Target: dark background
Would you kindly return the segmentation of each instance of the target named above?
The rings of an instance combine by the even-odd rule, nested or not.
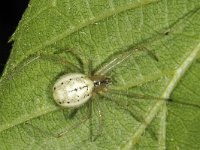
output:
[[[22,15],[26,8],[28,4],[29,0],[2,0],[0,3],[0,76],[2,72],[8,58],[11,51],[12,45],[12,43],[8,43],[8,41],[11,36],[14,32],[17,26],[20,19],[21,19]]]

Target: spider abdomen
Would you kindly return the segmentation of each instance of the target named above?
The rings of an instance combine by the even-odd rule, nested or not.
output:
[[[89,100],[92,95],[94,85],[93,81],[86,76],[86,75],[78,73],[71,73],[62,76],[57,80],[53,87],[53,95],[54,99],[58,105],[65,107],[71,107],[71,108],[80,106]]]

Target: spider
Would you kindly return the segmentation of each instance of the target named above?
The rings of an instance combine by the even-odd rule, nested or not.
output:
[[[72,129],[77,127],[86,121],[91,118],[91,106],[91,102],[96,99],[94,98],[98,95],[108,98],[112,101],[113,99],[104,93],[116,93],[120,94],[119,90],[112,89],[110,86],[115,81],[108,75],[111,71],[124,62],[130,59],[130,57],[136,57],[142,53],[140,52],[148,52],[149,53],[148,49],[144,48],[132,48],[125,51],[117,53],[113,55],[100,66],[95,69],[92,68],[92,61],[88,60],[88,64],[84,65],[88,67],[88,73],[85,72],[78,66],[74,64],[69,61],[64,61],[53,56],[41,54],[39,55],[34,55],[27,59],[23,64],[19,70],[19,71],[25,67],[29,64],[39,59],[46,59],[55,60],[62,64],[65,62],[64,64],[70,66],[78,71],[73,71],[69,73],[59,76],[51,88],[52,88],[53,98],[58,106],[60,106],[63,108],[71,108],[75,111],[72,111],[72,115],[75,115],[79,108],[83,106],[83,105],[87,105],[88,111],[85,118],[78,123],[73,126]],[[100,108],[98,102],[97,103],[98,108],[99,129],[97,134],[93,139],[93,135],[91,135],[91,141],[96,141],[97,137],[101,135],[102,125],[103,116]],[[85,64],[82,60],[78,55],[80,55],[78,50],[70,49],[62,52],[68,55],[75,55],[78,60],[81,61],[81,64]],[[55,137],[60,137],[64,135],[71,130],[67,129],[61,132],[56,134],[51,135]],[[154,97],[138,95],[135,96],[141,99],[149,98],[155,99]],[[138,121],[143,121],[142,117],[133,115]],[[126,106],[120,103],[115,102],[116,104],[121,106],[125,108]],[[126,93],[120,93],[123,94],[128,94]],[[152,58],[156,58],[155,56]],[[25,123],[29,124],[28,122]]]

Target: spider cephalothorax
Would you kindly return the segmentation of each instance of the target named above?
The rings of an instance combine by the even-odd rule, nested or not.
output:
[[[94,91],[95,93],[99,93],[107,90],[106,89],[106,88],[109,83],[111,83],[111,79],[106,77],[107,76],[101,75],[95,75],[91,77],[92,82],[93,80],[94,86]]]

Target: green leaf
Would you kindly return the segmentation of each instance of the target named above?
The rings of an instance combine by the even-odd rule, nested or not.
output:
[[[200,79],[199,75],[200,71],[199,55],[200,47],[200,0],[183,1],[179,0],[170,0],[112,1],[84,1],[50,0],[46,1],[32,0],[22,18],[12,38],[14,42],[11,55],[0,81],[0,149],[200,149]],[[108,91],[104,91],[99,95],[94,95],[91,101],[79,108],[77,112],[73,114],[70,109],[64,109],[57,106],[52,97],[52,86],[60,74],[75,72],[83,72],[88,75],[90,61],[92,64],[92,72],[96,71],[110,61],[131,51],[139,50],[131,56],[108,72],[107,76],[111,78],[112,82],[108,87]],[[67,129],[66,134],[59,138],[52,136]],[[84,121],[84,118],[88,117],[88,109],[92,105],[91,118]],[[100,109],[102,117],[98,117]]]

